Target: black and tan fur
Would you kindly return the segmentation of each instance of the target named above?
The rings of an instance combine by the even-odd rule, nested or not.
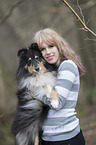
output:
[[[53,65],[48,64],[43,58],[37,44],[33,43],[29,48],[25,48],[18,51],[19,65],[17,72],[16,78],[18,87],[17,94],[18,99],[17,112],[14,120],[12,126],[12,133],[14,134],[15,138],[15,144],[18,145],[39,145],[40,143],[40,139],[42,132],[42,126],[47,116],[49,110],[49,106],[41,101],[39,101],[43,99],[41,98],[47,97],[47,100],[50,101],[51,106],[55,109],[58,105],[58,95],[57,91],[53,89],[55,84],[56,76],[53,72],[57,68]],[[33,97],[35,94],[35,98]]]

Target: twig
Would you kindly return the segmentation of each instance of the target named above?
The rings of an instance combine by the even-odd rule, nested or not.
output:
[[[72,12],[78,19],[83,26],[85,28],[81,28],[84,30],[84,29],[88,31],[95,36],[96,36],[96,35],[91,29],[86,26],[86,25],[80,17],[76,12],[69,4],[70,3],[66,2],[66,0],[61,0],[64,2],[62,3],[66,3],[65,4]]]
[[[91,39],[87,37],[85,40],[87,40],[94,41],[92,40],[96,41],[96,39]]]
[[[85,24],[85,19],[81,8],[79,4],[79,1],[77,0],[77,4],[80,11],[81,16],[82,16],[84,24]]]
[[[0,20],[0,25],[2,25],[11,15],[13,11],[17,6],[18,8],[18,5],[20,5],[24,3],[24,0],[20,0],[14,4],[10,9],[8,14],[7,14],[2,18]],[[26,1],[27,0],[25,0],[25,1]]]

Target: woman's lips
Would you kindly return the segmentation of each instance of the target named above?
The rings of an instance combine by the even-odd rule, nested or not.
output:
[[[45,57],[49,60],[53,59],[53,56],[52,56]]]

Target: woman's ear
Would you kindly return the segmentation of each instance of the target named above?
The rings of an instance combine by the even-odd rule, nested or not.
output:
[[[19,50],[17,54],[18,57],[20,57],[26,54],[27,52],[27,48],[23,48]]]

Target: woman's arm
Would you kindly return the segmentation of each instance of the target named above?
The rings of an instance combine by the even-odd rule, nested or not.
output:
[[[38,98],[38,95],[34,94],[34,98],[36,98],[37,99],[50,106],[51,108],[58,110],[62,108],[66,102],[66,100],[67,100],[70,93],[71,90],[72,92],[72,86],[74,83],[75,78],[79,75],[78,69],[74,62],[70,60],[65,60],[67,61],[63,61],[59,67],[58,69],[58,73],[56,81],[55,89],[58,93],[58,107],[54,108],[53,106],[52,108],[52,103],[50,99],[49,101],[46,96],[46,95],[43,96],[41,100]]]
[[[72,90],[72,87],[74,83],[75,79],[79,74],[78,68],[77,67],[75,63],[71,60],[65,60],[67,61],[63,61],[59,67],[58,70],[58,74],[56,82],[55,88],[57,91],[59,95],[59,104],[57,109],[61,109],[64,105],[66,103],[66,99],[67,100],[69,95]]]

